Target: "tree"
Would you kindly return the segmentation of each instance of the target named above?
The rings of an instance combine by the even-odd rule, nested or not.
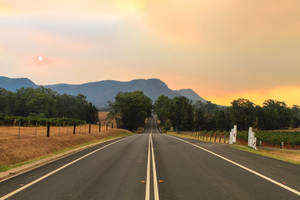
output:
[[[143,127],[145,123],[146,118],[151,116],[152,108],[152,103],[151,99],[143,94],[144,93],[140,91],[136,91],[134,92],[124,92],[126,93],[120,92],[115,98],[115,102],[110,104],[111,109],[110,116],[114,116],[116,119],[119,127],[131,130],[135,130],[139,127]]]
[[[233,123],[238,125],[238,128],[242,130],[247,130],[249,127],[254,125],[256,119],[255,110],[255,104],[250,101],[247,99],[242,98],[235,100],[231,103],[232,105],[230,109],[231,118]]]
[[[177,131],[185,131],[192,130],[193,126],[193,115],[194,117],[192,102],[185,97],[181,96],[182,97],[176,97],[172,100],[171,109],[170,119],[173,126]]]
[[[84,120],[91,122],[91,123],[97,121],[97,111],[96,107],[87,101],[85,96],[81,95],[75,96],[65,94],[61,95],[50,89],[41,87],[36,89],[32,88],[24,88],[20,89],[15,93],[0,89],[0,113],[3,113],[7,115],[27,117],[28,116],[37,116],[50,118],[57,117],[64,118],[68,118]]]
[[[300,107],[298,105],[294,105],[291,109],[291,116],[292,114],[291,123],[291,127],[296,128],[298,128],[300,125]]]
[[[268,99],[270,100],[266,100],[263,104],[263,116],[262,121],[260,124],[262,125],[261,129],[270,130],[278,129],[287,128],[290,126],[291,122],[291,112],[290,110],[284,102]]]
[[[220,110],[216,111],[215,115],[216,121],[216,126],[217,130],[223,130],[221,131],[230,130],[231,126],[232,126],[230,118],[230,114],[229,109],[224,109],[226,110]]]
[[[167,130],[169,130],[171,125],[170,122],[171,109],[172,105],[172,100],[170,99],[166,96],[162,95],[163,96],[159,96],[155,103],[153,107],[154,112],[156,113],[161,122],[161,125]]]
[[[194,130],[198,131],[202,129],[203,129],[205,121],[204,116],[204,112],[202,108],[200,107],[194,106],[194,120],[193,124],[194,126]]]

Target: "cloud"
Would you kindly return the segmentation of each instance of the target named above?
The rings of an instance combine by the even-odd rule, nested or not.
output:
[[[300,67],[299,53],[300,49],[300,1],[296,0],[255,0],[251,1],[233,0],[222,1],[218,0],[205,1],[201,0],[113,0],[109,1],[105,0],[39,0],[0,0],[0,22],[1,30],[0,45],[5,54],[1,59],[1,64],[9,65],[5,73],[10,74],[19,73],[22,77],[23,62],[29,67],[36,66],[31,63],[33,57],[42,54],[54,60],[47,67],[39,69],[48,72],[43,74],[34,70],[30,72],[37,82],[65,82],[69,81],[74,83],[107,78],[124,80],[147,77],[157,77],[163,79],[172,87],[176,89],[187,87],[196,89],[201,95],[230,102],[235,94],[243,95],[246,90],[250,96],[260,90],[269,91],[283,86],[287,91],[294,90],[297,94],[300,84]],[[63,75],[55,76],[57,68],[68,71]],[[5,14],[4,10],[12,10],[12,14]],[[256,95],[257,100],[264,95]],[[284,89],[274,91],[283,93]],[[85,71],[81,72],[84,67]]]

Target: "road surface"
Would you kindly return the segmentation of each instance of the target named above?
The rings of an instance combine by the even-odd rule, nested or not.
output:
[[[0,199],[33,200],[43,199],[58,200],[70,199],[75,200],[79,199],[88,200],[92,199],[103,200],[172,200],[227,199],[258,199],[287,200],[300,199],[300,167],[295,165],[233,149],[223,144],[213,144],[174,137],[159,133],[155,122],[152,118],[147,124],[144,133],[104,143],[72,155],[28,172],[7,180],[0,183]]]

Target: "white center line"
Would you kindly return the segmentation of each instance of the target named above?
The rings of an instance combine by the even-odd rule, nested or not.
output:
[[[112,145],[122,141],[128,138],[124,138],[124,139],[119,140],[106,145],[87,154],[65,165],[43,176],[25,185],[14,191],[9,193],[4,196],[1,197],[0,200],[4,200],[18,193],[35,184],[58,172],[67,167],[89,156]]]
[[[145,200],[150,200],[150,161],[151,163],[150,158],[150,136],[152,135],[149,135],[148,146],[148,156],[147,165],[146,180],[146,189],[145,196]]]
[[[155,159],[153,147],[153,143],[152,134],[151,135],[151,143],[152,157],[153,175],[154,191],[154,200],[159,200],[159,193],[158,186],[157,175],[156,168]]]
[[[198,148],[209,153],[222,159],[239,167],[245,170],[262,178],[274,184],[291,192],[299,196],[300,196],[300,192],[294,189],[280,183],[260,173],[246,167],[227,158],[213,152],[200,146],[194,144],[179,138],[173,136],[169,136],[167,137],[171,137],[186,143]]]

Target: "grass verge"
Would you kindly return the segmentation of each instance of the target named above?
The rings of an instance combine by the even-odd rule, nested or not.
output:
[[[232,145],[231,147],[238,150],[245,151],[251,153],[253,153],[258,155],[275,159],[290,163],[298,165],[300,165],[300,152],[286,150],[276,149],[266,149],[258,148],[258,150],[255,150],[247,146],[237,145]]]

